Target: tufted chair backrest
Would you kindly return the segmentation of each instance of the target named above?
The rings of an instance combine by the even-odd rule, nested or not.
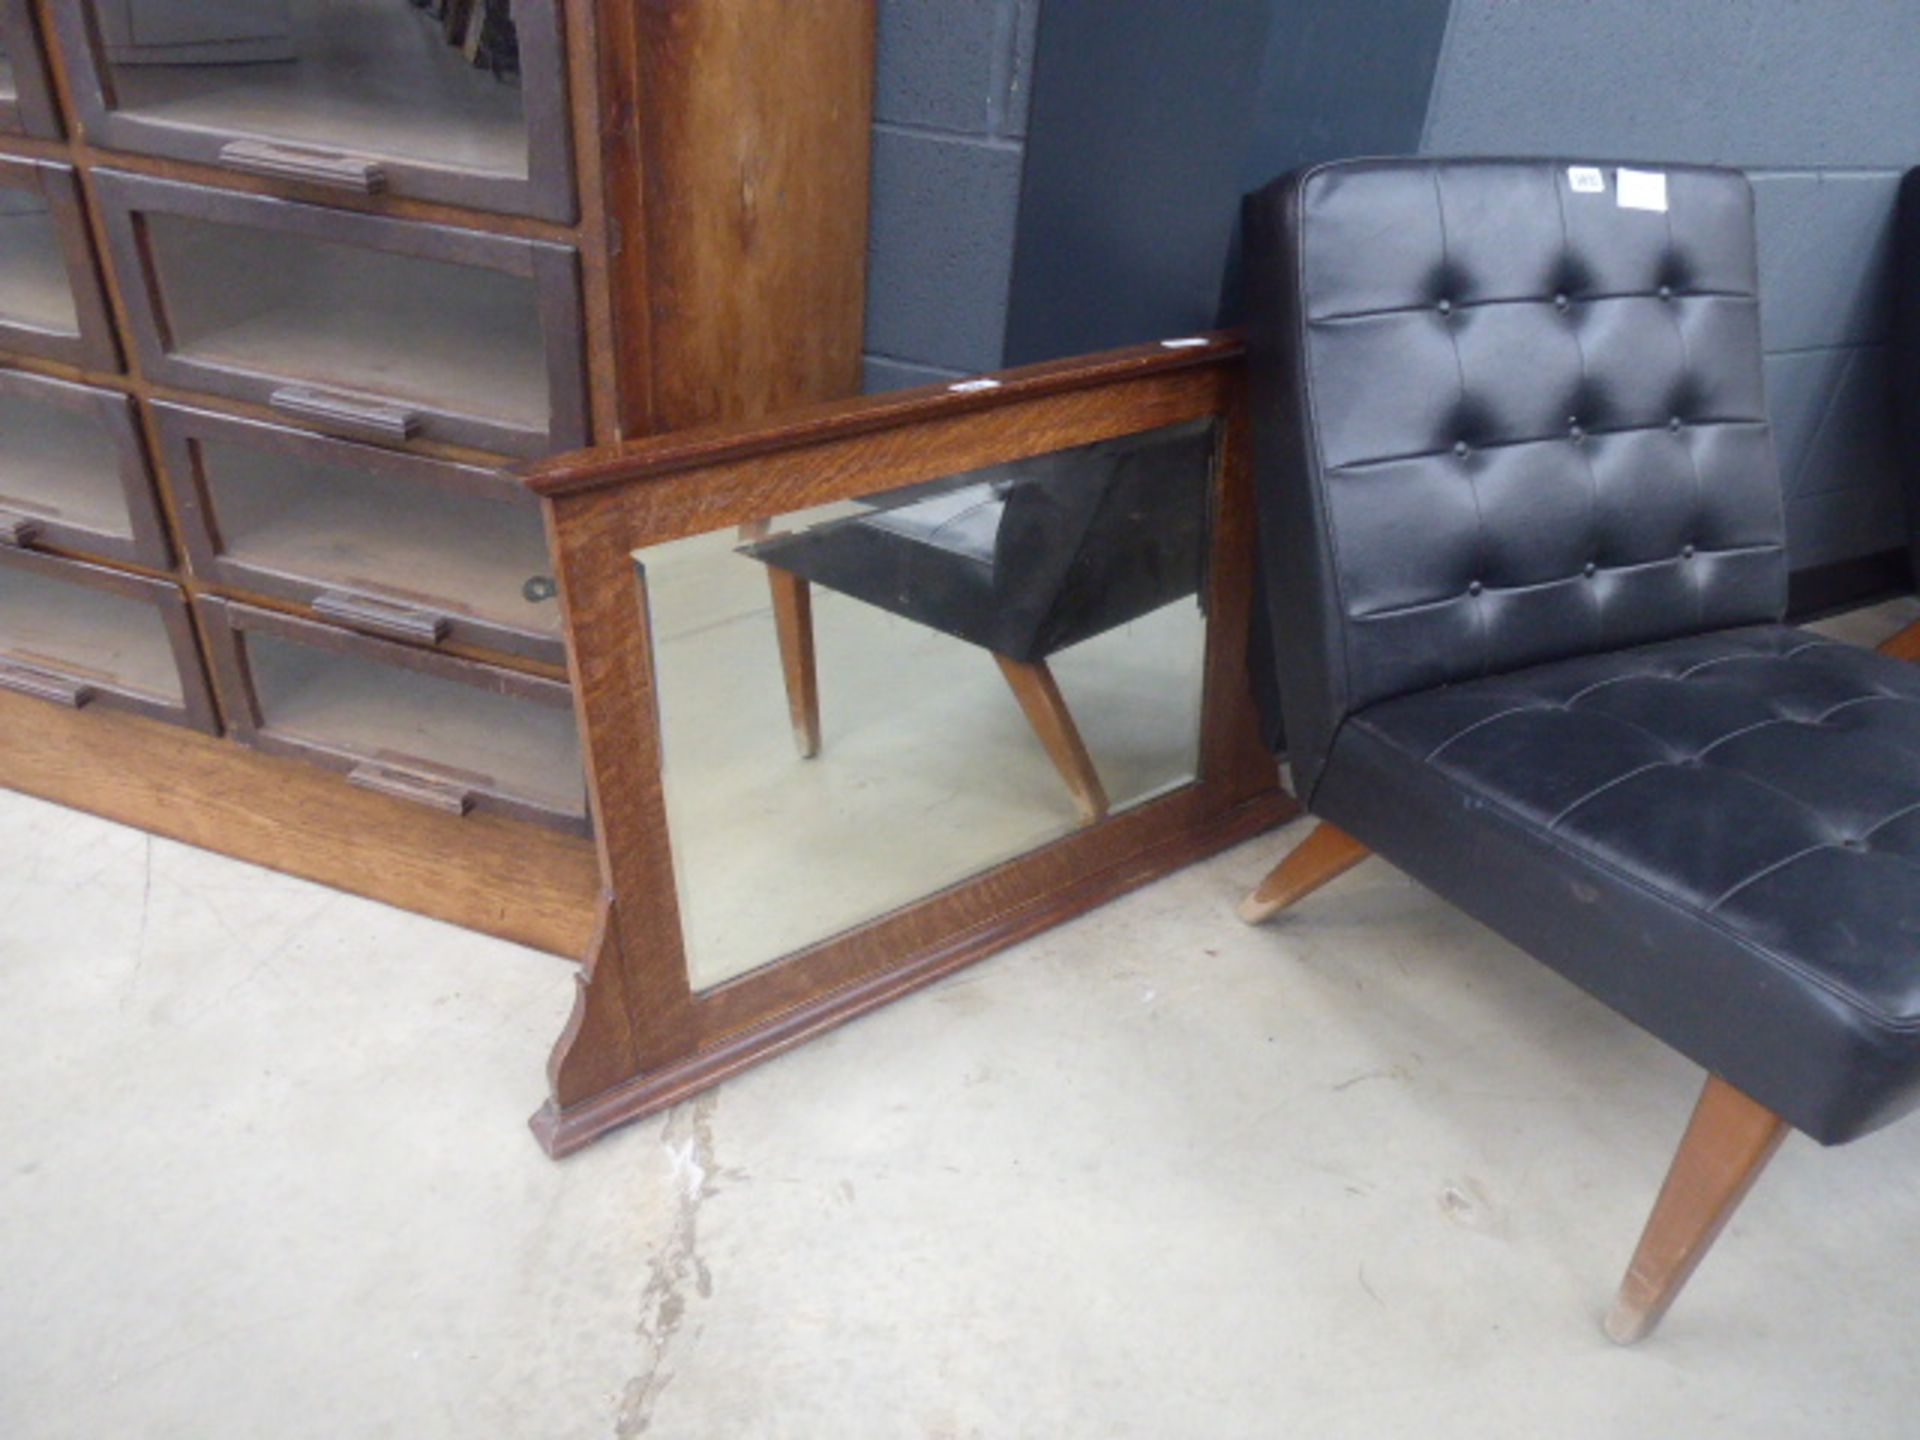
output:
[[[1620,167],[1557,160],[1344,161],[1288,176],[1249,198],[1246,215],[1262,529],[1283,706],[1296,785],[1308,797],[1340,721],[1350,712],[1395,696],[1577,654],[1778,618],[1786,599],[1782,501],[1764,409],[1751,188],[1739,172],[1699,167]]]

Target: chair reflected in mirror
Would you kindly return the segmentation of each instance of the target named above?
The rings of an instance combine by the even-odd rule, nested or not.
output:
[[[818,756],[823,742],[811,589],[816,584],[985,650],[994,658],[1024,716],[1070,794],[1083,824],[1096,823],[1109,811],[1108,793],[1048,660],[1060,652],[1202,592],[1213,435],[1209,422],[1197,422],[950,477],[889,494],[855,514],[799,531],[776,532],[766,520],[742,528],[741,553],[767,566],[779,650],[797,750],[804,759]]]

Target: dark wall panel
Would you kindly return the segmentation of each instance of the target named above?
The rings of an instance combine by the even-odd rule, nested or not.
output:
[[[1021,363],[1199,328],[1211,319],[1240,183],[1240,143],[1254,101],[1268,26],[1269,0],[1045,0],[1039,32],[1036,75],[1007,328],[1006,358]]]
[[[1238,197],[1252,185],[1293,165],[1352,153],[1409,151],[1417,144],[1448,6],[1443,0],[1173,0],[1044,0],[1007,331],[1007,360],[1019,363],[1206,328],[1217,321],[1224,275],[1237,237]]]

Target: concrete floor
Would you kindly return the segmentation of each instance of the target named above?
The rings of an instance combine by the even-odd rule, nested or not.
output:
[[[248,1437],[1058,1437],[1912,1435],[1912,1263],[1920,1248],[1920,1126],[1901,1126],[1835,1152],[1792,1138],[1663,1330],[1636,1351],[1609,1346],[1597,1325],[1697,1089],[1699,1072],[1378,862],[1368,863],[1267,931],[1238,926],[1230,906],[1294,835],[1270,836],[1027,944],[554,1167],[522,1128],[571,985],[563,964],[8,794],[0,798],[0,1436]],[[1912,606],[1851,624],[1869,640]]]

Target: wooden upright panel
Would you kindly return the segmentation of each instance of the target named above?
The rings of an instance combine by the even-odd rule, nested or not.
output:
[[[774,413],[796,404],[855,393],[859,388],[868,202],[874,27],[873,0],[654,0],[600,0],[601,41],[627,94],[607,111],[606,156],[612,263],[620,312],[637,320],[621,335],[620,367],[630,435]],[[636,216],[645,245],[629,243]]]

